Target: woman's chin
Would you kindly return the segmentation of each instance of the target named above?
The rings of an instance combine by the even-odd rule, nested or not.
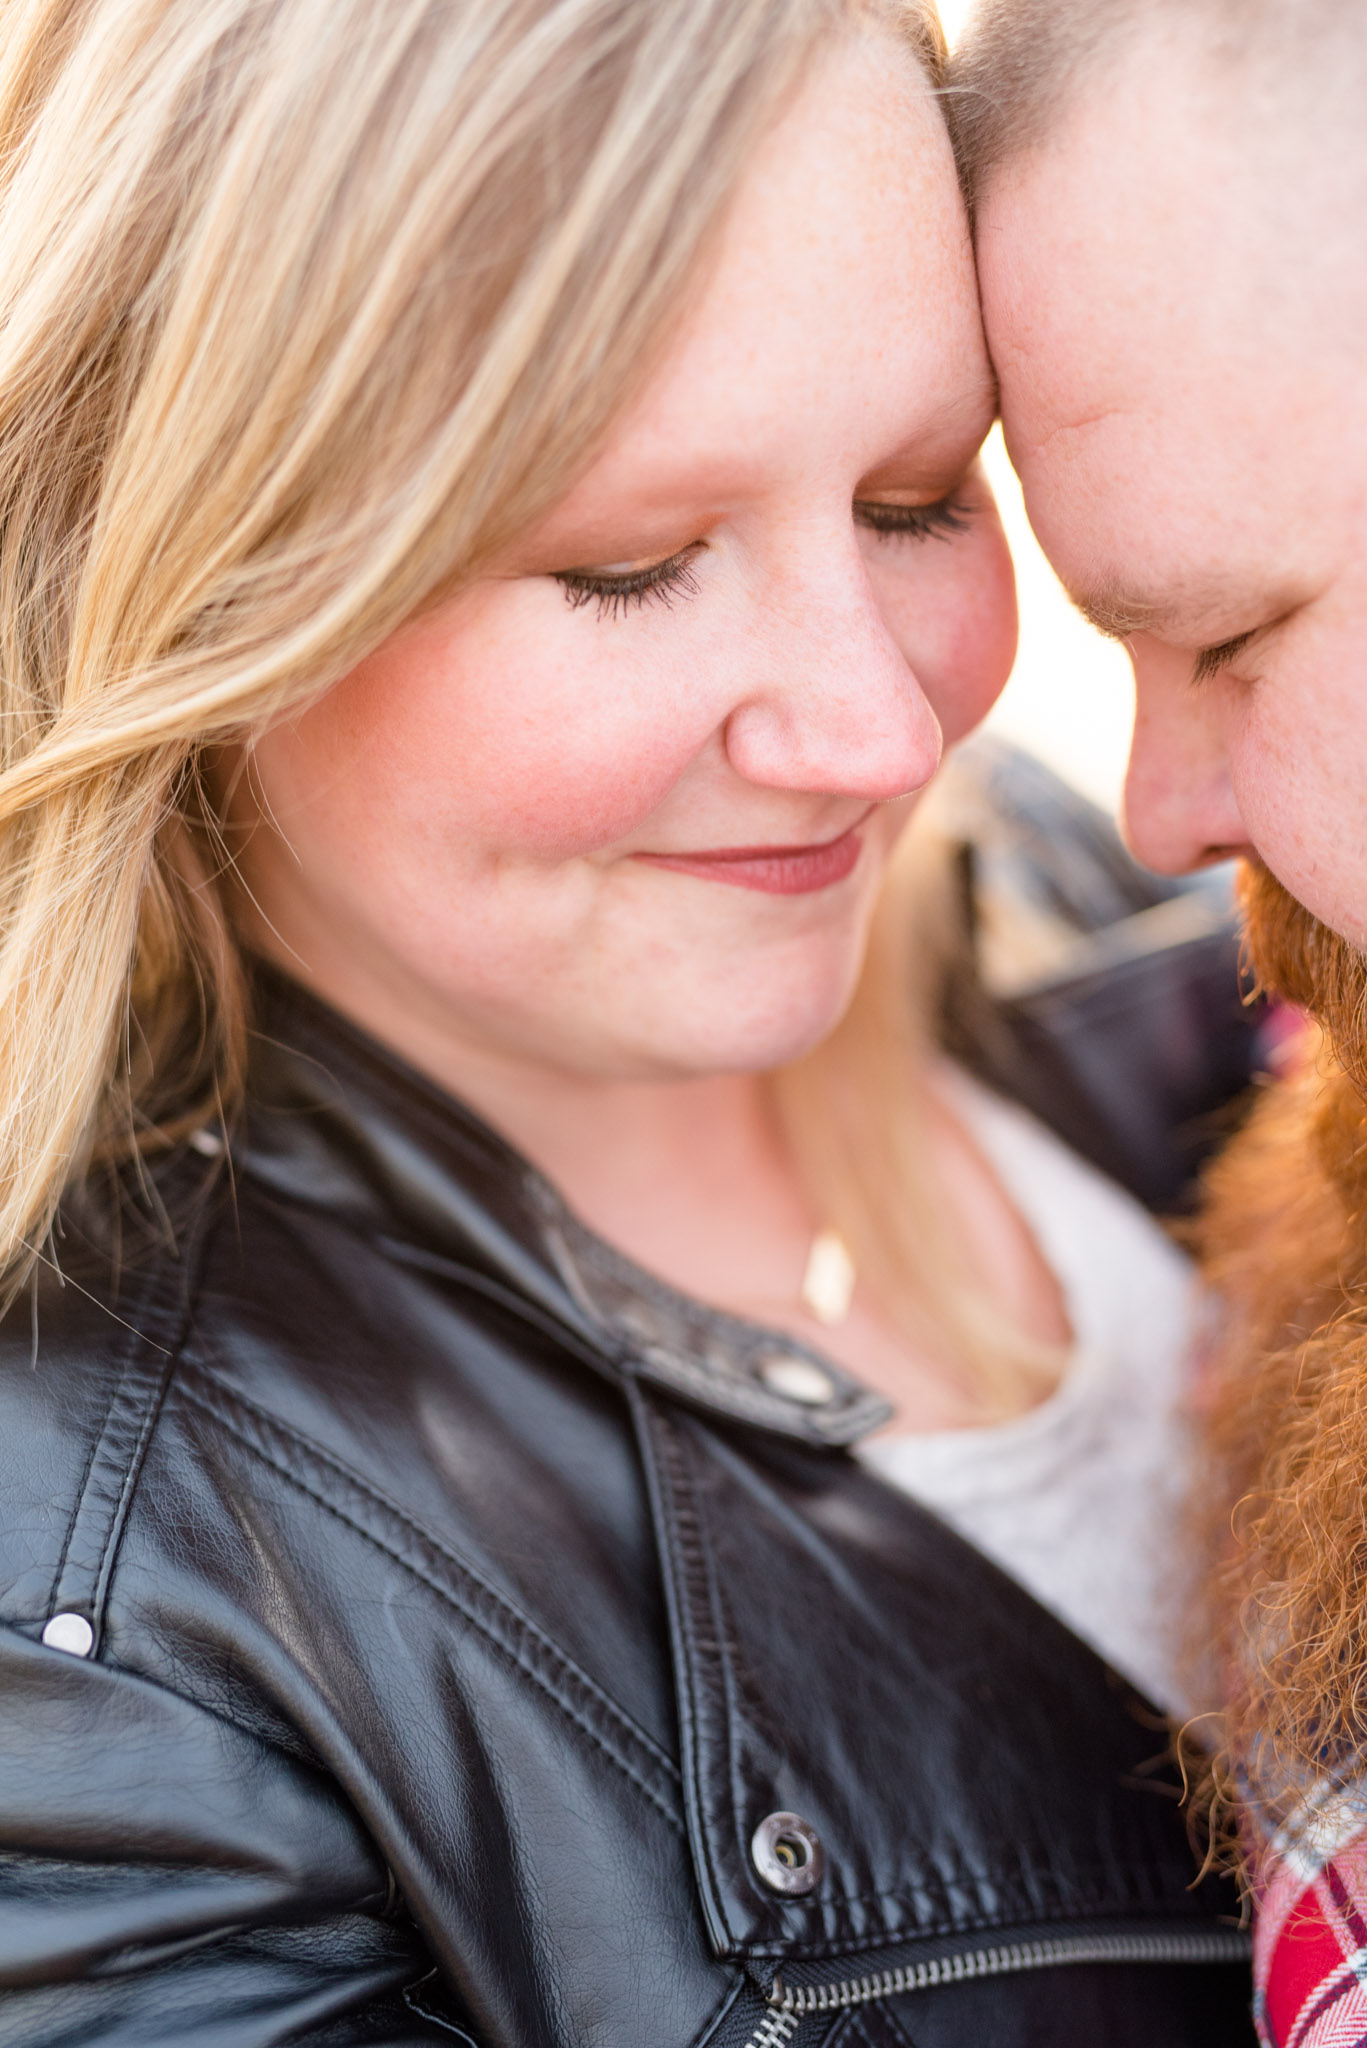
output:
[[[707,1000],[705,992],[693,991],[688,1001],[650,1019],[640,1019],[635,1036],[645,1064],[659,1074],[684,1078],[772,1071],[801,1058],[827,1037],[846,1013],[854,988],[854,971],[796,989],[761,987],[717,990],[714,1000]]]

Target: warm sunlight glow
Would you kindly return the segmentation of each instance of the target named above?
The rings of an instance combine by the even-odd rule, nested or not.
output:
[[[1128,659],[1119,645],[1100,636],[1075,610],[1049,566],[1028,524],[1019,486],[997,428],[986,445],[985,462],[999,504],[1016,566],[1021,614],[1020,650],[1010,683],[989,721],[990,728],[1039,754],[1077,786],[1109,808],[1116,804],[1123,778],[1133,714],[1133,682]]]
[[[939,0],[939,13],[949,42],[952,47],[970,11],[974,0]]]

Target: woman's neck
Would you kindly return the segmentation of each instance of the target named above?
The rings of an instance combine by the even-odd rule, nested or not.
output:
[[[794,1171],[763,1076],[725,1075],[666,1081],[608,1081],[563,1074],[528,1065],[472,1060],[454,1089],[542,1170],[584,1223],[657,1275],[688,1292],[752,1317],[773,1317],[797,1308],[810,1239],[820,1223]]]
[[[801,1298],[814,1233],[828,1222],[804,1188],[780,1128],[767,1076],[738,1074],[664,1080],[612,1080],[544,1062],[475,1035],[455,1037],[448,1019],[431,1019],[419,1004],[405,1009],[400,1032],[342,989],[331,999],[487,1120],[548,1177],[582,1221],[637,1263],[686,1294],[746,1318],[792,1332],[841,1361],[893,1403],[901,1427],[922,1430],[960,1426],[980,1419],[980,1401],[953,1354],[927,1350],[888,1324],[866,1288],[856,1285],[849,1315],[836,1328],[819,1323]],[[1026,1333],[1046,1343],[1066,1343],[1069,1331],[1060,1293],[1029,1231],[974,1142],[945,1104],[928,1120],[926,1170],[938,1180],[1002,1306]]]

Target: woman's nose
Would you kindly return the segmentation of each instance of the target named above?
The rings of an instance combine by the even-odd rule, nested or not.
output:
[[[1233,793],[1215,686],[1193,683],[1191,657],[1138,636],[1131,647],[1136,679],[1136,716],[1123,803],[1125,837],[1134,855],[1144,865],[1162,874],[1184,873],[1251,850]]]
[[[731,766],[746,779],[761,786],[888,800],[922,788],[936,772],[943,746],[939,722],[908,661],[891,638],[857,559],[844,590],[796,591],[769,614],[772,623],[752,648],[757,680],[725,722],[725,746]]]

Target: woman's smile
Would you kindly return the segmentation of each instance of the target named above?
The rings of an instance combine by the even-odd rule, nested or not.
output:
[[[856,823],[830,842],[801,845],[754,846],[660,853],[642,852],[633,857],[648,864],[710,881],[775,895],[805,895],[832,887],[849,877],[858,863],[863,843],[860,832],[871,814],[871,806]]]

